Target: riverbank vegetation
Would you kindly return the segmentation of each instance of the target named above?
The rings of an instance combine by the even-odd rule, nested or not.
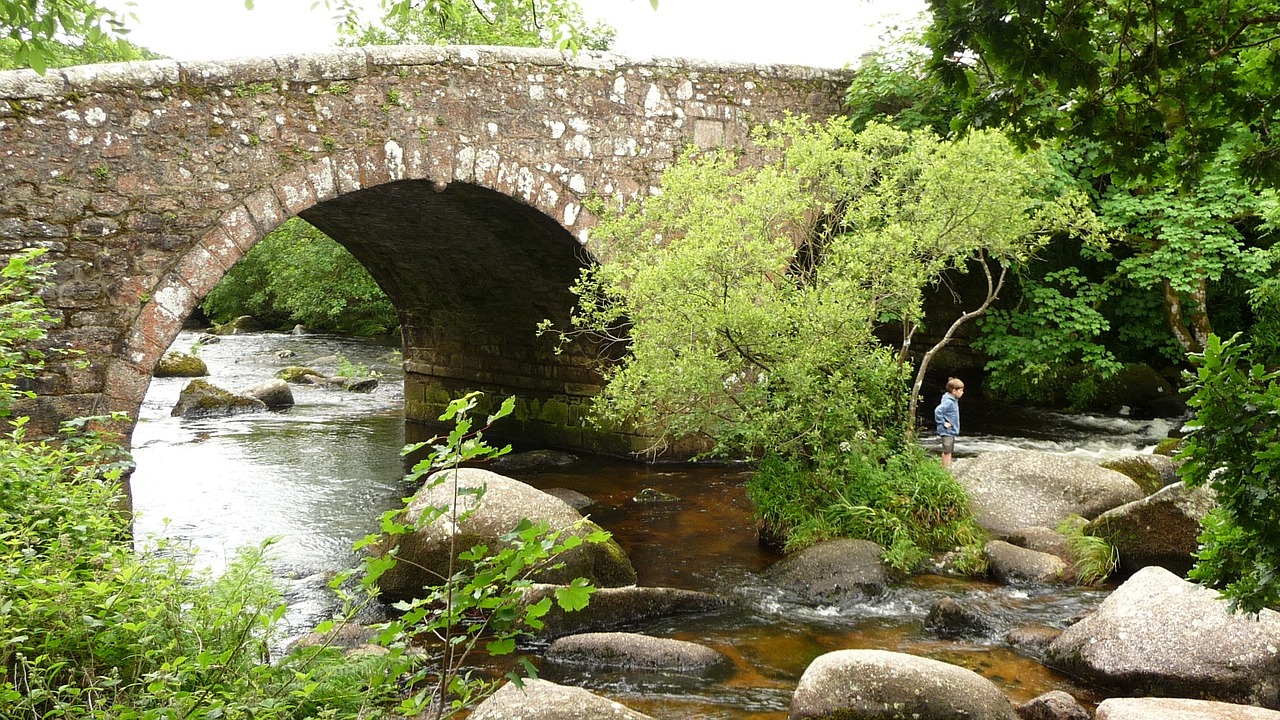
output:
[[[376,597],[378,577],[397,561],[391,556],[371,556],[330,584],[347,601],[339,615],[317,627],[314,638],[285,647],[287,606],[271,573],[270,542],[241,550],[220,575],[200,570],[192,551],[178,543],[133,537],[125,481],[132,462],[118,444],[92,427],[115,418],[87,418],[68,423],[58,439],[27,438],[24,418],[14,414],[31,395],[21,387],[43,370],[45,328],[54,320],[40,298],[51,269],[38,261],[42,251],[30,251],[11,257],[0,271],[0,417],[8,418],[8,432],[0,437],[0,715],[15,719],[75,718],[150,720],[240,718],[275,720],[311,718],[449,717],[483,699],[500,681],[466,671],[474,650],[496,655],[514,652],[517,639],[539,627],[553,600],[522,602],[532,577],[572,546],[608,539],[604,532],[562,537],[530,522],[513,529],[502,548],[451,548],[459,562],[456,573],[424,585],[421,598],[401,605],[402,617],[365,633],[376,650],[351,654],[335,645],[339,632],[350,628],[358,611]],[[468,416],[477,403],[471,395],[452,403],[443,420],[455,423],[451,434],[405,450],[430,449],[430,455],[414,467],[407,480],[506,452],[489,447]],[[581,579],[556,591],[553,599],[564,611],[583,608],[594,588]],[[454,508],[427,508],[421,522],[462,522],[466,513]],[[397,522],[398,509],[382,518],[383,531],[395,534],[414,529]],[[512,411],[512,397],[487,422]]]
[[[628,346],[622,362],[605,369],[609,380],[595,408],[601,422],[628,425],[661,441],[700,436],[716,455],[762,459],[750,488],[766,533],[794,548],[826,538],[851,535],[884,542],[893,563],[907,568],[925,553],[977,541],[962,490],[915,446],[914,399],[930,357],[947,343],[959,324],[981,314],[996,297],[1011,266],[1027,261],[1054,233],[1091,227],[1080,197],[1056,187],[1054,171],[1037,155],[1019,153],[998,133],[976,132],[951,143],[925,131],[907,132],[875,123],[858,132],[843,118],[815,125],[798,118],[761,129],[752,151],[774,153],[775,161],[747,168],[730,152],[688,153],[662,175],[662,193],[604,216],[592,233],[603,255],[601,264],[587,269],[574,288],[580,302],[567,338],[579,333]],[[916,364],[911,355],[913,337],[924,319],[923,295],[948,272],[978,274],[988,289]],[[892,331],[897,348],[881,340]]]

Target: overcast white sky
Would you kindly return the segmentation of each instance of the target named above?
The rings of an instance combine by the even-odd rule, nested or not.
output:
[[[618,30],[614,50],[625,54],[838,67],[857,63],[858,57],[873,46],[886,24],[906,21],[923,11],[925,0],[661,0],[655,12],[647,0],[579,0],[588,16],[606,21]],[[334,22],[323,8],[310,10],[314,0],[256,0],[254,11],[245,11],[243,0],[132,0],[138,20],[130,39],[155,51],[180,60],[216,59],[321,50],[334,44]],[[124,7],[126,0],[106,0],[108,5]]]

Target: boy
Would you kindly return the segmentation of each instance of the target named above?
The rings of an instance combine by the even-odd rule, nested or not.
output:
[[[949,377],[946,386],[946,391],[942,396],[941,400],[934,412],[938,435],[942,445],[942,464],[944,468],[949,468],[952,462],[955,438],[959,434],[960,418],[958,401],[964,392],[964,383],[955,377]]]

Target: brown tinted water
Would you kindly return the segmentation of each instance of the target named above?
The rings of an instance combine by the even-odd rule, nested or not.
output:
[[[722,651],[732,662],[732,671],[707,680],[662,673],[637,673],[551,663],[531,655],[543,678],[591,689],[659,718],[719,718],[736,720],[785,718],[794,686],[810,662],[823,653],[844,649],[883,649],[929,657],[969,668],[998,684],[1014,701],[1024,701],[1053,689],[1066,690],[1087,704],[1097,700],[1093,691],[1012,650],[999,636],[965,641],[942,640],[925,631],[923,619],[933,601],[948,595],[989,608],[1001,629],[1020,624],[1064,625],[1069,618],[1100,602],[1104,593],[1070,588],[1019,590],[981,582],[926,575],[905,580],[881,598],[844,608],[807,608],[789,603],[758,574],[781,557],[759,546],[744,484],[748,472],[739,468],[657,468],[627,465],[605,460],[581,460],[566,471],[525,474],[517,478],[543,489],[565,486],[591,497],[598,505],[587,509],[592,518],[610,531],[634,562],[640,585],[660,585],[725,594],[736,601],[730,608],[704,616],[671,618],[628,628],[648,634],[697,642]],[[632,500],[647,487],[679,497],[672,503],[643,503]]]
[[[658,718],[785,719],[792,691],[808,663],[827,651],[859,648],[887,649],[935,658],[976,670],[1020,702],[1052,689],[1064,689],[1088,704],[1099,698],[1089,689],[1014,651],[1003,639],[1004,630],[1020,625],[1064,626],[1069,619],[1098,604],[1106,592],[1073,588],[1015,588],[925,575],[898,583],[881,598],[844,607],[810,608],[791,603],[759,574],[780,557],[758,545],[744,486],[746,471],[737,467],[656,467],[589,458],[559,471],[517,476],[539,488],[565,487],[582,492],[597,503],[586,512],[612,533],[633,560],[641,583],[720,593],[734,600],[732,606],[707,615],[670,618],[623,629],[704,643],[731,659],[732,670],[707,679],[664,673],[625,672],[544,662],[538,646],[526,648],[543,678],[587,688]],[[336,353],[384,372],[383,386],[368,397],[295,387],[298,404],[291,411],[213,420],[185,420],[167,417],[184,379],[154,380],[134,440],[138,469],[133,479],[137,537],[161,534],[193,543],[205,563],[217,569],[235,548],[277,535],[277,568],[289,598],[291,632],[302,634],[333,610],[324,582],[329,573],[352,564],[351,543],[374,529],[379,515],[413,490],[402,482],[404,431],[397,360],[385,344],[313,336],[255,335],[230,337],[200,350],[216,384],[236,390],[270,377],[283,364],[308,364],[333,373]],[[928,608],[941,597],[952,597],[987,610],[998,627],[988,637],[959,641],[940,640],[923,627]],[[678,496],[674,503],[638,503],[631,500],[645,487]],[[1010,440],[973,433],[966,440],[989,448]],[[196,335],[184,332],[174,348],[187,349]],[[1063,430],[1050,428],[1054,442],[1062,442]],[[292,358],[277,358],[282,349],[296,353]]]

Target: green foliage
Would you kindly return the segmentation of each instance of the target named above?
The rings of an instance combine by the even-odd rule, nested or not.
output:
[[[1280,115],[1275,99],[1280,93],[1280,58],[1274,45],[1280,14],[1278,0],[1190,0],[1140,5],[1118,0],[1050,0],[1032,8],[1010,0],[930,0],[934,23],[928,34],[936,73],[965,94],[965,114],[973,118],[1007,118],[1010,127],[1025,139],[1068,137],[1096,141],[1096,164],[1104,173],[1144,182],[1197,180],[1205,167],[1223,161],[1219,154],[1226,144],[1236,147],[1227,167],[1274,183],[1280,182],[1277,138],[1271,129]],[[995,93],[978,78],[988,78],[999,86]]]
[[[91,418],[69,423],[59,442],[31,441],[25,435],[27,419],[19,417],[0,441],[0,703],[5,717],[164,720],[171,718],[243,718],[372,717],[372,709],[396,688],[390,665],[379,659],[361,664],[358,671],[331,651],[308,648],[269,663],[269,648],[283,640],[279,621],[286,610],[269,576],[263,547],[245,552],[218,579],[195,571],[189,558],[176,547],[162,546],[140,556],[134,552],[128,515],[121,510],[120,478],[131,462],[120,449],[86,427],[122,418]],[[29,252],[12,258],[3,272],[8,301],[0,304],[0,376],[4,387],[40,369],[40,357],[14,347],[41,341],[47,317],[38,302],[45,267],[32,262],[38,255]]]
[[[139,59],[143,56],[139,49],[120,38],[127,32],[120,14],[94,0],[0,0],[0,29],[6,37],[0,40],[0,69],[29,67],[42,74],[47,68],[84,63]]]
[[[813,127],[795,119],[772,127],[755,141],[780,159],[761,168],[741,168],[730,154],[687,155],[664,173],[661,194],[604,218],[592,233],[605,254],[601,265],[587,270],[575,288],[580,303],[574,319],[577,330],[630,344],[630,354],[611,373],[597,410],[608,423],[628,423],[657,438],[708,437],[726,454],[779,452],[809,458],[860,433],[897,442],[911,432],[904,413],[910,369],[876,338],[876,331],[893,322],[912,330],[922,319],[922,292],[948,272],[967,272],[972,261],[1024,262],[1043,241],[1046,230],[1076,219],[1069,194],[1057,202],[1044,202],[1035,191],[1048,172],[1036,156],[1020,156],[996,133],[974,133],[958,143],[945,143],[926,132],[908,133],[875,123],[859,133],[841,118]]]
[[[1097,390],[1097,384],[1121,368],[1120,362],[1097,339],[1111,327],[1098,308],[1107,298],[1108,289],[1103,285],[1090,283],[1077,267],[1046,273],[1041,279],[1027,278],[1023,280],[1018,306],[1009,310],[993,309],[980,321],[981,335],[973,341],[973,346],[991,357],[985,368],[989,372],[987,388],[1007,398],[1056,403],[1064,401],[1074,408],[1084,408]]]
[[[451,535],[451,571],[437,583],[424,586],[421,597],[394,605],[403,615],[382,626],[375,642],[391,648],[412,692],[396,709],[405,716],[443,718],[468,710],[498,687],[498,681],[472,675],[465,667],[471,655],[481,648],[491,656],[514,653],[519,639],[544,626],[541,619],[551,608],[552,598],[529,604],[523,599],[536,573],[558,565],[556,557],[585,543],[603,543],[611,537],[605,531],[575,532],[576,528],[550,532],[546,524],[524,520],[501,537],[499,547],[456,547],[458,534]],[[477,409],[479,392],[452,401],[438,420],[455,425],[449,434],[405,447],[405,455],[429,449],[428,456],[416,463],[406,479],[412,483],[426,478],[427,488],[446,483],[462,464],[483,461],[507,453],[511,447],[493,448],[484,440],[483,432],[515,409],[515,397],[509,398],[474,431],[471,413]],[[474,496],[463,510],[456,496],[450,505],[424,508],[414,526],[403,525],[403,508],[382,515],[382,535],[369,535],[356,548],[384,545],[389,539],[438,522],[457,528],[478,506],[484,495],[484,488],[457,488],[457,492]],[[360,570],[360,585],[370,596],[375,595],[378,579],[399,560],[393,552],[368,556]],[[583,578],[555,590],[555,602],[566,612],[584,608],[595,588]],[[410,644],[426,652],[425,660],[402,654]],[[521,657],[519,666],[529,676],[536,677],[535,668]],[[514,670],[505,677],[518,684],[523,677]],[[333,587],[340,587],[344,577],[337,578]]]
[[[829,534],[850,533],[886,541],[891,561],[907,566],[922,549],[957,544],[959,518],[966,515],[962,492],[923,493],[931,483],[912,447],[911,372],[904,347],[889,348],[877,338],[887,327],[901,328],[905,343],[923,317],[923,292],[946,274],[982,267],[994,297],[999,285],[990,266],[1026,261],[1052,229],[1081,219],[1079,200],[1068,192],[1049,202],[1038,191],[1050,173],[1040,157],[1020,155],[997,133],[976,133],[947,144],[925,131],[910,133],[874,122],[858,133],[846,118],[814,126],[795,118],[759,133],[754,142],[777,160],[758,168],[744,167],[729,153],[686,154],[662,176],[662,192],[617,212],[606,212],[592,234],[603,261],[585,272],[575,287],[574,332],[629,345],[630,353],[611,369],[594,413],[603,424],[626,424],[660,441],[704,437],[716,454],[765,457],[753,491],[766,524],[800,544]]]
[[[1190,577],[1221,589],[1237,609],[1253,613],[1265,607],[1280,608],[1280,440],[1275,419],[1280,415],[1280,370],[1269,369],[1251,359],[1251,347],[1238,336],[1225,341],[1212,336],[1203,354],[1193,358],[1196,365],[1195,395],[1187,402],[1196,412],[1180,456],[1185,459],[1178,473],[1189,486],[1210,486],[1217,495],[1218,507],[1203,523],[1200,551]]]
[[[313,330],[365,335],[381,335],[391,331],[399,324],[394,306],[361,264],[340,245],[300,219],[294,217],[262,240],[237,263],[203,301],[202,308],[208,317],[215,322],[225,322],[241,315],[251,315],[268,325],[286,326],[301,322]]]
[[[52,271],[50,264],[38,262],[44,250],[28,250],[9,257],[0,273],[0,418],[9,417],[15,404],[19,399],[34,397],[33,393],[20,387],[19,382],[35,377],[43,366],[46,354],[37,342],[45,337],[45,328],[55,320],[45,307],[39,291]]]
[[[1105,581],[1115,571],[1119,561],[1119,553],[1107,540],[1101,537],[1085,534],[1084,530],[1087,522],[1083,517],[1074,516],[1058,524],[1057,531],[1066,537],[1068,552],[1072,560],[1072,570],[1079,585],[1095,585]]]
[[[959,104],[955,95],[928,72],[928,53],[918,32],[905,32],[884,39],[859,65],[845,96],[846,112],[856,129],[862,129],[872,121],[883,122],[905,130],[926,129],[943,136],[950,134],[952,122],[959,112]]]
[[[857,537],[877,542],[886,548],[885,561],[901,571],[910,571],[928,554],[957,548],[979,548],[983,534],[971,517],[967,495],[951,475],[914,445],[889,455],[883,448],[850,447],[814,465],[774,455],[766,456],[746,486],[766,536],[785,538],[785,548],[791,552],[823,540],[841,537]]]
[[[1166,281],[1178,292],[1191,293],[1202,279],[1219,280],[1229,271],[1255,282],[1267,276],[1270,266],[1269,254],[1258,247],[1246,247],[1244,236],[1232,221],[1238,218],[1255,215],[1260,211],[1259,196],[1242,181],[1220,167],[1209,172],[1192,188],[1185,191],[1169,186],[1152,187],[1141,193],[1113,186],[1101,199],[1101,208],[1108,221],[1132,235],[1131,244],[1151,248],[1150,252],[1141,252],[1120,262],[1119,271],[1140,288],[1161,287]]]
[[[354,4],[345,0],[335,0],[326,4],[337,8],[344,20],[340,30],[342,44],[354,46],[398,44],[471,45],[492,45],[607,50],[613,41],[614,30],[603,24],[589,24],[576,0],[500,0],[475,4],[458,0],[431,3],[425,7],[403,0],[384,1],[380,7],[383,16],[376,22],[369,22],[361,17]]]

